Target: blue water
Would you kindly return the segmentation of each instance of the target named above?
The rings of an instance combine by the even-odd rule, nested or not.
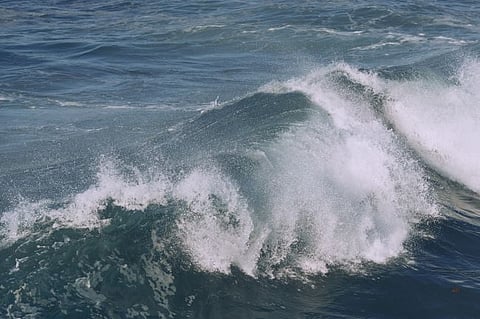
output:
[[[475,1],[336,1],[292,3],[288,1],[263,2],[219,1],[130,1],[110,0],[99,3],[92,1],[2,1],[0,9],[0,318],[479,318],[480,309],[480,4]]]

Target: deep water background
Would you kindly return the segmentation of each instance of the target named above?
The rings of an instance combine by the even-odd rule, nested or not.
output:
[[[265,1],[33,1],[0,1],[0,317],[14,318],[478,318],[480,311],[480,37],[480,4],[475,1],[331,1],[313,2]]]

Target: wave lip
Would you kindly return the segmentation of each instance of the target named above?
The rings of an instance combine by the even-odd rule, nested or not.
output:
[[[478,89],[480,85],[480,63],[476,60],[465,61],[453,79],[457,84],[446,84],[440,81],[430,79],[405,82],[390,82],[387,86],[391,98],[386,107],[386,114],[400,133],[407,137],[409,142],[425,160],[429,164],[444,176],[461,183],[475,192],[480,193],[480,104],[480,94]]]

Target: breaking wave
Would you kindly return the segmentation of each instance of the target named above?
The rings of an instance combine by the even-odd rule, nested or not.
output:
[[[174,211],[174,227],[167,233],[179,239],[178,245],[197,267],[206,271],[229,273],[233,265],[251,276],[290,276],[301,273],[311,274],[327,272],[330,266],[339,265],[353,270],[364,261],[383,263],[404,253],[405,243],[417,223],[437,214],[438,210],[428,176],[416,154],[444,174],[476,190],[475,138],[461,139],[466,131],[476,133],[475,119],[478,113],[474,103],[476,76],[470,70],[478,65],[473,62],[473,66],[463,68],[459,73],[458,83],[452,87],[435,83],[428,85],[421,81],[396,81],[383,79],[376,74],[357,70],[345,64],[334,65],[317,70],[304,77],[266,85],[258,93],[232,104],[226,104],[221,118],[217,109],[207,111],[183,129],[194,130],[197,122],[201,125],[203,137],[208,139],[210,125],[206,124],[206,116],[216,117],[211,121],[235,120],[234,114],[258,99],[262,103],[275,102],[262,110],[263,122],[250,122],[263,127],[269,120],[265,112],[288,114],[279,104],[283,96],[297,103],[307,103],[308,116],[296,117],[289,126],[271,136],[228,151],[235,165],[221,163],[221,154],[215,154],[173,174],[175,170],[158,167],[142,171],[119,161],[104,159],[100,161],[96,182],[91,187],[59,203],[48,200],[33,203],[24,199],[13,209],[2,214],[1,242],[8,244],[42,229],[38,224],[55,229],[68,227],[92,229],[109,225],[109,219],[104,212],[109,207],[120,207],[132,218],[152,206],[169,207]],[[228,145],[235,137],[226,135],[216,137],[216,142]],[[241,117],[256,116],[250,110]],[[438,98],[440,88],[447,97]],[[454,146],[462,148],[462,152],[454,153]],[[292,97],[291,93],[300,94],[306,98]]]

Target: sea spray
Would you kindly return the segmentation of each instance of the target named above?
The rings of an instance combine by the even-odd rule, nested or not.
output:
[[[364,100],[347,94],[348,88],[342,89],[330,80],[332,72],[344,72],[354,78],[367,79],[370,85],[377,85],[378,79],[343,65],[336,65],[328,68],[321,69],[305,77],[266,86],[264,90],[274,92],[297,91],[304,92],[321,110],[301,126],[290,131],[270,146],[266,153],[274,168],[265,173],[270,184],[271,217],[269,223],[273,231],[270,237],[270,247],[275,247],[269,257],[274,265],[290,260],[288,267],[297,267],[306,272],[325,272],[331,264],[356,264],[364,260],[382,263],[402,252],[404,243],[415,221],[436,213],[429,185],[420,166],[407,149],[377,116],[372,106]]]
[[[397,82],[388,82],[384,84],[388,90],[391,98],[386,106],[387,117],[394,123],[396,129],[402,134],[406,136],[410,143],[426,161],[430,165],[439,172],[451,179],[461,183],[475,192],[480,193],[480,94],[478,89],[480,85],[480,63],[476,60],[466,60],[454,77],[456,84],[446,83],[438,79],[423,79],[415,81]]]
[[[96,181],[89,188],[70,197],[59,203],[46,199],[36,202],[32,202],[22,197],[16,207],[3,213],[0,220],[2,226],[0,230],[3,243],[10,243],[29,235],[35,228],[35,224],[40,223],[50,224],[54,228],[70,227],[79,228],[96,228],[109,223],[107,219],[102,219],[99,213],[110,204],[122,207],[127,210],[136,211],[143,211],[148,205],[165,203],[168,186],[168,182],[162,174],[157,172],[141,173],[138,169],[127,166],[122,166],[123,172],[120,168],[120,162],[102,157],[99,161]],[[125,171],[131,172],[127,175]]]

